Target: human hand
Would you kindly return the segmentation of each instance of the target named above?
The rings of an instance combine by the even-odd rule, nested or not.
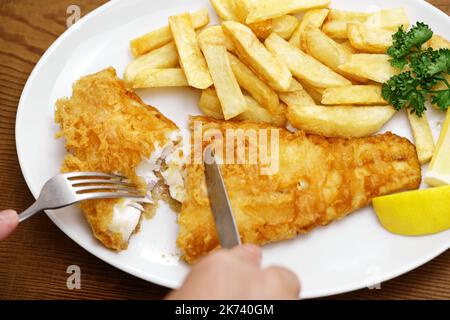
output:
[[[19,222],[19,218],[17,213],[15,211],[11,210],[7,210],[0,212],[0,241],[4,240],[5,239],[14,231],[17,226]]]
[[[212,253],[208,256],[200,260],[192,269],[181,288],[172,292],[168,295],[167,299],[171,300],[222,299],[231,299],[242,300],[252,299],[256,300],[263,299],[298,299],[299,295],[300,287],[299,281],[296,275],[287,269],[280,267],[271,267],[263,269],[261,266],[262,253],[260,248],[254,245],[246,244],[229,250],[223,249]]]

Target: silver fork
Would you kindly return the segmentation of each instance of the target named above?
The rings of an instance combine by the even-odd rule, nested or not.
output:
[[[20,223],[38,212],[48,209],[56,209],[68,206],[84,200],[96,199],[119,198],[123,197],[127,198],[144,199],[145,196],[141,195],[137,189],[124,177],[119,175],[94,172],[72,172],[57,175],[46,182],[43,187],[36,202],[18,216]]]

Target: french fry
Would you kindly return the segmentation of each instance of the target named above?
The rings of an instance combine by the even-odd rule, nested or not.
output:
[[[336,42],[330,38],[323,32],[312,26],[308,26],[304,33],[304,37],[306,48],[306,52],[316,59],[330,68],[334,71],[349,79],[361,82],[367,82],[367,79],[355,76],[339,69],[338,66],[350,60],[352,53],[343,45]]]
[[[289,105],[311,106],[316,105],[315,101],[313,99],[308,93],[306,90],[302,89],[294,92],[291,92],[279,93],[279,96],[282,101],[287,105]]]
[[[395,32],[383,29],[370,28],[366,26],[353,23],[347,23],[347,35],[350,42],[352,46],[362,52],[375,53],[385,53],[392,44],[392,36]]]
[[[305,131],[309,133],[317,134],[329,137],[357,138],[371,135],[379,131],[384,124],[397,112],[390,106],[378,106],[364,107],[342,106],[310,106],[288,105],[287,114],[287,118],[294,127]]]
[[[203,113],[207,116],[220,120],[224,120],[224,118],[220,101],[214,88],[211,87],[206,89],[202,90],[201,96],[199,102],[199,107]]]
[[[323,93],[325,89],[323,88],[318,88],[313,86],[307,82],[306,81],[302,81],[300,82],[303,87],[303,88],[314,101],[319,105],[321,102]]]
[[[273,54],[278,56],[280,60],[284,62],[295,77],[306,81],[316,87],[324,88],[351,85],[351,82],[335,72],[314,58],[306,54],[286,41],[273,32],[266,40],[265,45]]]
[[[391,8],[393,9],[388,9],[376,11],[370,14],[370,15],[364,23],[365,26],[369,28],[382,29],[390,30],[396,32],[402,24],[405,29],[409,29],[409,20],[405,11],[404,8]]]
[[[212,80],[205,60],[198,45],[197,38],[189,13],[185,13],[175,16],[169,17],[169,23],[175,42],[179,57],[180,64],[187,78],[189,85],[200,89],[204,89],[212,85]]]
[[[383,83],[390,79],[393,76],[398,74],[399,70],[393,67],[389,62],[390,58],[387,54],[353,54],[350,59],[350,60],[343,64],[338,67],[341,70],[360,77],[366,78],[372,80],[376,82]]]
[[[231,7],[235,16],[237,17],[237,21],[241,23],[246,24],[246,20],[248,15],[252,9],[253,4],[253,0],[230,0]]]
[[[398,27],[402,24],[406,29],[410,25],[404,9],[402,8],[396,8],[392,9],[389,9],[377,11],[370,13],[346,11],[332,9],[329,15],[328,20],[323,26],[323,31],[335,39],[347,39],[347,29],[348,23],[352,23],[361,24],[370,29],[384,29],[393,31],[397,31]]]
[[[131,51],[134,57],[136,57],[151,51],[160,47],[174,40],[169,26],[164,27],[160,28],[134,39],[130,43]],[[209,23],[209,17],[207,9],[202,9],[191,14],[192,23],[195,29],[201,28],[205,26]]]
[[[279,17],[286,14],[298,12],[320,7],[325,7],[329,5],[330,1],[328,0],[279,0],[275,1],[271,0],[260,0],[253,6],[253,10],[248,14],[246,22],[251,23],[255,22],[262,21],[274,18]]]
[[[449,41],[442,37],[436,34],[434,34],[431,39],[427,41],[424,45],[424,49],[429,48],[431,48],[435,50],[442,49],[450,49],[450,41]],[[433,90],[442,90],[447,89],[447,88],[446,84],[442,81],[436,84],[432,89]],[[450,75],[445,73],[444,77],[446,81],[450,83]],[[432,106],[439,110],[441,109],[435,104]]]
[[[279,109],[283,111],[280,111],[277,115],[271,114],[272,120],[271,122],[273,125],[282,127],[286,126],[287,120],[286,116],[287,106],[285,103],[281,102],[280,101]]]
[[[282,126],[285,124],[285,120],[281,123],[276,120],[266,109],[261,106],[251,97],[247,95],[244,95],[247,105],[245,112],[230,120],[237,120],[241,121],[243,120],[247,120],[255,122],[265,122],[273,124],[278,126]],[[204,90],[203,89],[199,102],[199,106],[203,113],[208,116],[219,120],[223,120],[224,118],[220,101],[214,88],[209,88]]]
[[[132,83],[132,87],[136,89],[139,88],[166,87],[174,87],[187,86],[189,85],[186,78],[185,74],[181,68],[165,68],[163,69],[145,69],[138,73],[135,77]]]
[[[240,121],[244,120],[256,122],[263,122],[276,124],[272,121],[274,121],[273,117],[270,112],[269,112],[264,108],[258,104],[258,102],[251,97],[246,95],[245,98],[247,105],[247,109],[242,114],[238,115],[235,119]]]
[[[163,46],[139,57],[134,60],[127,65],[124,75],[124,80],[129,83],[133,82],[134,79],[137,74],[147,69],[164,68],[172,68],[178,66],[178,55],[176,47],[173,41]]]
[[[304,32],[307,26],[311,25],[312,26],[319,28],[321,27],[328,15],[330,10],[328,9],[314,9],[306,12],[302,18],[297,28],[294,32],[289,41],[293,45],[305,51],[306,49],[306,41],[304,36]]]
[[[349,40],[344,40],[346,41],[340,42],[340,45],[345,48],[348,52],[353,53],[351,54],[359,53],[359,51],[354,48],[351,44]]]
[[[407,111],[409,122],[411,127],[418,156],[420,164],[428,163],[431,159],[435,150],[435,146],[430,126],[427,117],[425,113],[420,117]]]
[[[330,9],[330,12],[328,17],[331,21],[335,20],[346,21],[350,21],[365,22],[370,15],[370,13],[354,11],[350,11],[337,9]]]
[[[308,94],[306,90],[304,90],[302,86],[299,82],[294,79],[293,79],[291,83],[291,87],[293,87],[290,92],[280,92],[279,95],[280,100],[281,100],[287,105],[311,106],[316,104],[312,97]]]
[[[228,21],[222,24],[225,35],[229,37],[236,47],[236,52],[240,59],[244,61],[248,65],[263,79],[274,89],[280,91],[286,91],[289,87],[292,76],[287,67],[270,53],[247,26],[236,22]]]
[[[217,40],[212,38],[209,42],[208,33],[202,33],[199,37],[200,46],[208,65],[211,76],[221,104],[225,120],[233,118],[242,113],[246,110],[246,102],[238,83],[234,75],[228,56],[227,50],[224,45],[219,45],[212,43]]]
[[[299,90],[303,89],[303,87],[301,83],[294,78],[291,81],[290,87],[288,91],[286,92],[292,92],[299,91]]]
[[[232,9],[231,2],[233,0],[210,0],[210,2],[218,16],[219,16],[221,20],[226,21],[238,21],[238,19],[235,15]]]
[[[296,29],[299,24],[299,23],[298,19],[294,16],[290,15],[283,15],[283,16],[276,18],[272,19],[272,32],[274,32],[281,36],[282,38],[286,40],[290,38]]]
[[[294,92],[299,90],[299,89],[302,85],[293,77],[290,84],[289,88],[285,91],[282,92]]]
[[[383,98],[381,94],[381,86],[377,85],[353,85],[351,86],[342,87],[336,88],[328,88],[324,90],[322,97],[321,103],[325,105],[343,105],[347,104],[352,105],[384,105],[388,104]]]
[[[432,48],[436,50],[445,48],[450,49],[450,41],[447,40],[441,36],[436,34],[434,34],[431,39],[426,42],[423,46],[425,49],[428,48]]]
[[[258,22],[247,24],[247,25],[254,33],[259,39],[264,39],[268,37],[272,32],[273,28],[272,23],[272,19],[264,21]]]
[[[245,24],[252,30],[257,37],[261,39],[265,39],[272,31],[272,19],[267,20],[253,23],[246,23],[246,19],[250,11],[252,10],[255,0],[230,0],[231,6],[235,15],[240,23]]]
[[[366,22],[370,15],[369,13],[361,12],[347,11],[343,10],[331,9],[328,16],[328,20],[323,26],[323,30],[326,34],[335,39],[347,39],[347,24],[352,22],[357,23],[362,23]]]
[[[326,33],[326,34],[334,39],[341,40],[347,39],[347,24],[353,21],[339,20],[330,20],[325,23],[322,28],[322,31]]]
[[[276,92],[265,83],[256,76],[251,69],[250,69],[235,56],[229,52],[229,58],[232,70],[240,86],[244,89],[262,106],[267,109],[270,113],[275,114],[280,113],[279,100]]]
[[[201,31],[198,36],[198,39],[202,39],[203,42],[206,42],[210,44],[220,45],[224,45],[227,49],[227,50],[235,53],[236,49],[233,43],[224,33],[221,26],[217,25],[213,26],[211,26]]]

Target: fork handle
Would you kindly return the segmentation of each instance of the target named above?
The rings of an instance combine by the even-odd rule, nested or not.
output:
[[[21,222],[25,220],[44,209],[39,203],[39,201],[35,201],[31,206],[21,213],[19,215],[19,222]]]

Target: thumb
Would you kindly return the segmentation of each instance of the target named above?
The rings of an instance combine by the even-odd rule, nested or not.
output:
[[[4,240],[5,239],[14,231],[17,226],[19,222],[18,214],[15,211],[11,210],[6,210],[1,212],[0,213],[0,241]]]

